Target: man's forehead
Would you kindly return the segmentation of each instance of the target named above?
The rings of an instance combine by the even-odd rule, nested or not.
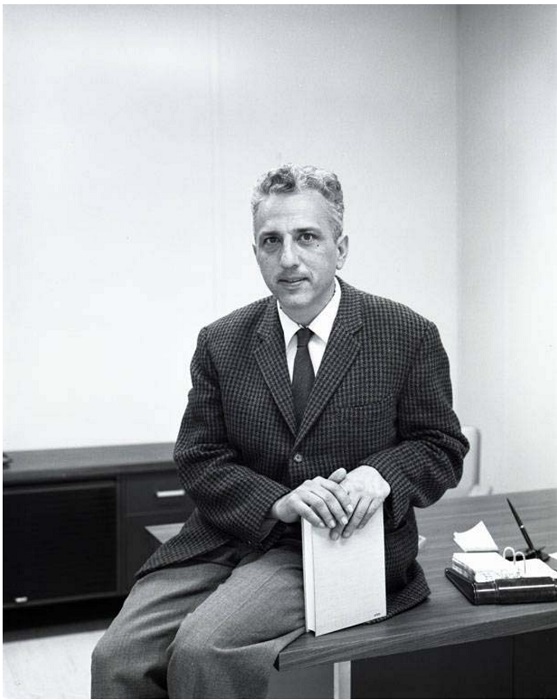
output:
[[[259,225],[264,221],[269,222],[275,219],[294,218],[307,218],[310,226],[311,220],[315,218],[327,217],[327,202],[323,196],[318,192],[314,190],[301,191],[303,192],[279,194],[272,193],[261,201],[257,211],[255,219]]]

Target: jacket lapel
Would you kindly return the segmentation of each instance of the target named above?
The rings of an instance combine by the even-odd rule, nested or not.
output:
[[[284,342],[284,337],[276,306],[276,301],[272,296],[256,331],[254,355],[267,385],[283,417],[292,433],[296,434],[296,421],[294,411],[291,385],[288,372]]]
[[[276,306],[276,300],[271,297],[256,332],[254,351],[254,356],[278,408],[292,433],[296,436],[296,445],[300,442],[318,418],[360,351],[360,345],[356,332],[362,326],[361,305],[357,290],[339,279],[342,291],[341,301],[325,353],[318,372],[299,431],[297,431],[293,403],[291,386],[286,359],[283,333]]]
[[[321,413],[360,351],[360,343],[355,332],[362,326],[361,307],[361,302],[356,290],[339,279],[342,291],[342,295],[340,305],[326,349],[323,359],[320,366],[296,440],[296,445],[304,438]]]

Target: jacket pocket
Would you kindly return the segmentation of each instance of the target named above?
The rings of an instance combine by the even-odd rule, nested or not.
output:
[[[394,396],[391,394],[379,398],[371,399],[356,400],[352,402],[339,405],[335,405],[333,409],[337,415],[341,416],[352,415],[356,416],[360,415],[364,416],[366,412],[373,413],[379,413],[385,411],[390,414],[396,415],[396,404]]]

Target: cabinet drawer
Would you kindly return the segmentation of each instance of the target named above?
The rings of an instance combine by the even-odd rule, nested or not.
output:
[[[166,513],[154,513],[131,516],[125,519],[123,532],[124,536],[123,569],[122,573],[126,592],[130,590],[135,580],[135,574],[149,557],[160,546],[160,542],[147,530],[147,526],[160,525],[171,523],[181,523],[186,520],[188,516],[184,516],[182,512],[174,513],[170,511]]]
[[[185,513],[190,513],[194,506],[180,484],[176,472],[165,472],[133,475],[126,478],[125,495],[125,509],[127,514],[150,513],[164,512],[170,510],[181,510]]]

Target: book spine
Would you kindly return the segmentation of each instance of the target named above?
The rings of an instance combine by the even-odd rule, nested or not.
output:
[[[537,602],[550,602],[557,601],[557,582],[549,577],[538,577],[537,578],[499,579],[489,582],[475,583],[474,588],[475,604],[507,604]]]

